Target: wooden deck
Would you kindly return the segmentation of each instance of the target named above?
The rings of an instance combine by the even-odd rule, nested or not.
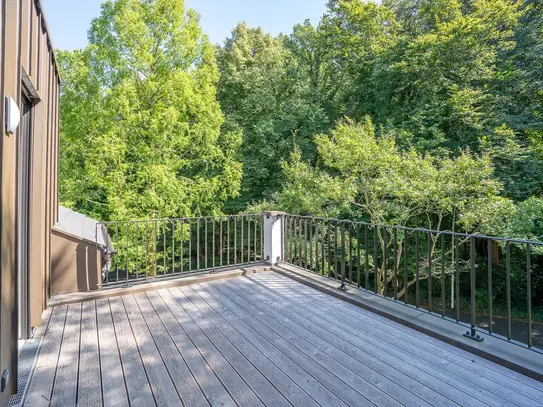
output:
[[[25,403],[29,406],[153,406],[325,406],[517,406],[534,407],[543,405],[543,384],[495,364],[306,286],[272,271],[253,275],[60,306],[53,310]]]

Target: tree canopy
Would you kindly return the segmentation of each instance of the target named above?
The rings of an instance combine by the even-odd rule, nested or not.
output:
[[[101,16],[93,20],[89,33],[90,44],[86,49],[73,52],[59,52],[59,58],[63,79],[61,112],[62,122],[60,185],[61,200],[65,204],[104,220],[186,216],[219,213],[224,202],[238,196],[242,170],[236,154],[242,138],[240,132],[221,131],[224,118],[215,94],[219,75],[213,48],[199,26],[196,12],[184,9],[183,2],[174,0],[138,1],[119,0],[103,3]]]
[[[289,32],[275,37],[241,22],[221,45],[211,46],[198,24],[199,15],[173,0],[104,2],[101,16],[92,22],[87,49],[58,53],[62,71],[61,199],[65,204],[103,219],[192,215],[240,211],[274,206],[300,213],[318,214],[414,226],[424,226],[537,238],[543,233],[538,230],[543,183],[543,57],[543,6],[541,0],[385,0],[380,4],[358,0],[328,0],[326,12],[318,22],[302,21]]]

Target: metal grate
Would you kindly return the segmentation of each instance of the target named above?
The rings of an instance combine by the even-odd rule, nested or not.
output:
[[[10,407],[20,406],[23,404],[28,384],[33,372],[37,355],[40,347],[41,338],[36,339],[31,341],[25,342],[18,356],[18,383],[17,394],[12,396],[8,405]]]

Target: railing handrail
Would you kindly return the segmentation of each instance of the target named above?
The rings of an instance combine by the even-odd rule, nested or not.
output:
[[[319,217],[304,215],[286,214],[282,216],[304,219],[321,221],[340,222],[348,223],[354,225],[361,225],[371,227],[377,227],[386,228],[409,231],[410,232],[419,232],[432,233],[432,234],[471,238],[484,239],[505,242],[543,246],[543,241],[534,241],[525,239],[494,236],[477,233],[472,233],[472,234],[447,230],[438,230],[421,227],[416,228],[399,225],[373,223],[362,221],[355,221],[347,219],[333,218]]]
[[[97,222],[97,225],[106,225],[118,223],[120,224],[127,223],[131,223],[158,222],[171,221],[208,220],[217,220],[230,218],[231,219],[235,218],[248,217],[259,217],[263,215],[262,213],[252,213],[250,214],[237,214],[219,215],[211,216],[189,217],[183,217],[151,218],[143,219],[125,220],[121,220],[101,221]]]

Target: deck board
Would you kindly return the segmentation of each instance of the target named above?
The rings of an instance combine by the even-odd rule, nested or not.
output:
[[[319,304],[321,299],[333,300],[335,310],[341,311],[342,317],[351,316],[358,319],[357,323],[377,328],[395,337],[402,337],[405,342],[416,344],[433,355],[439,355],[444,361],[448,361],[452,365],[462,365],[468,363],[471,371],[500,385],[511,389],[519,394],[529,394],[535,401],[543,399],[543,383],[537,381],[514,371],[505,368],[495,363],[482,358],[473,358],[473,354],[454,346],[429,336],[349,303],[340,300],[307,287],[298,285],[292,280],[276,272],[273,276],[266,276],[266,280],[277,282],[290,290],[295,289],[299,292],[311,297]]]
[[[49,405],[51,399],[62,339],[67,312],[67,306],[62,306],[54,309],[45,334],[37,360],[35,370],[30,384],[25,402],[25,406],[40,407]]]
[[[97,322],[99,349],[99,364],[101,372],[101,382],[103,402],[105,407],[122,406],[128,406],[128,397],[120,355],[117,343],[109,301],[106,299],[100,299],[95,302],[97,317]]]
[[[381,406],[385,407],[474,406],[543,406],[543,384],[525,376],[314,289],[274,272],[265,272],[226,280],[204,281],[180,287],[172,287],[56,307],[52,310],[25,401],[26,406],[151,406],[155,405],[195,407],[214,406]]]
[[[73,405],[76,403],[77,395],[79,355],[81,316],[81,304],[70,304],[68,308],[62,340],[52,397],[50,406],[56,406],[63,407],[69,405]]]
[[[387,349],[381,350],[377,342],[370,342],[363,340],[351,333],[337,327],[332,319],[323,314],[318,315],[312,312],[301,312],[304,308],[301,302],[294,302],[285,297],[278,296],[270,290],[266,290],[251,280],[243,283],[243,290],[238,290],[241,294],[246,296],[250,294],[254,297],[251,301],[262,302],[276,309],[289,318],[308,328],[308,330],[317,332],[322,337],[334,342],[345,350],[351,347],[355,347],[375,356],[383,362],[410,377],[421,382],[426,386],[461,405],[478,406],[488,405],[476,399],[472,394],[463,392],[450,383],[450,379],[446,378],[443,382],[433,375],[408,363],[401,358],[392,356]],[[229,281],[225,288],[231,285]],[[237,285],[238,281],[232,284]],[[295,312],[290,310],[295,308]],[[439,375],[439,371],[434,372]]]
[[[133,334],[123,302],[120,296],[109,300],[118,345],[122,363],[126,386],[128,391],[128,396],[131,406],[139,406],[143,407],[155,404],[151,389],[135,338]]]
[[[97,320],[95,302],[90,301],[82,303],[81,326],[81,336],[79,366],[78,391],[77,400],[78,398],[78,406],[94,407],[100,404],[102,399],[100,372],[100,363],[96,363],[99,359]]]
[[[362,338],[370,336],[377,338],[390,345],[405,352],[416,355],[422,359],[450,374],[468,379],[471,385],[475,384],[510,402],[514,403],[520,406],[529,407],[540,404],[543,399],[543,393],[519,383],[493,371],[488,372],[473,365],[471,360],[462,359],[442,349],[427,342],[414,339],[408,335],[400,335],[399,331],[379,320],[370,317],[371,312],[349,312],[354,310],[343,306],[344,302],[305,287],[299,287],[291,284],[289,278],[265,276],[254,280],[265,282],[267,286],[286,290],[288,292],[296,287],[298,293],[311,299],[309,305],[314,309],[322,309],[338,321],[342,321],[344,325],[361,327],[362,333],[358,335]],[[499,400],[495,400],[493,396],[483,394],[495,405],[499,405]]]
[[[171,378],[174,378],[173,383],[184,405],[188,406],[201,407],[209,405],[206,398],[182,357],[178,357],[178,352],[174,342],[167,333],[158,316],[152,306],[148,298],[144,293],[134,295],[136,299],[148,326],[149,330],[155,341],[157,348],[160,353],[162,358]],[[177,378],[184,378],[178,381]]]
[[[174,341],[179,353],[184,359],[207,399],[211,405],[234,406],[235,404],[233,400],[215,373],[207,363],[195,344],[191,340],[187,334],[185,328],[180,325],[174,315],[168,307],[159,293],[150,291],[147,295],[150,301],[173,341]],[[167,295],[166,291],[161,295]],[[175,357],[174,354],[169,356]]]

